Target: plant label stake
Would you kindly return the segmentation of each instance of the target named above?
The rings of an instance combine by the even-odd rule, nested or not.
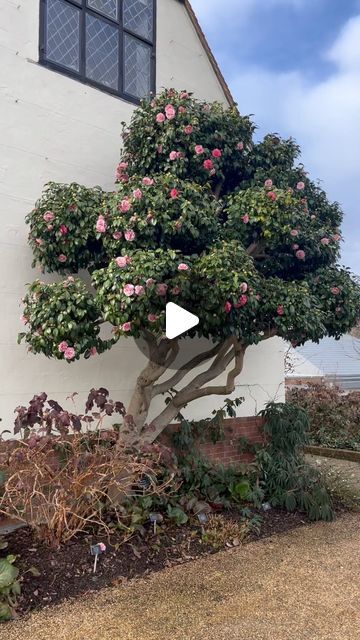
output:
[[[106,550],[106,545],[103,543],[99,543],[94,545],[90,545],[90,554],[94,556],[94,560],[93,573],[95,573],[97,568],[97,564],[98,558],[100,554],[105,552]]]
[[[207,514],[203,512],[199,512],[197,515],[197,517],[201,525],[201,530],[203,534],[204,532],[204,526],[208,520],[208,518]]]
[[[163,520],[163,516],[160,514],[155,513],[151,513],[149,516],[150,522],[154,524],[153,525],[154,535],[156,535],[157,526],[157,522],[161,522]]]

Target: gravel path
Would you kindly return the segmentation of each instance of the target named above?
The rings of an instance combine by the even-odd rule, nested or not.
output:
[[[122,585],[33,614],[27,619],[0,627],[0,640],[256,640],[355,640],[359,638],[360,618],[359,604],[360,600],[359,578],[360,572],[360,514],[347,514],[332,524],[319,523],[301,528],[286,534],[210,556],[188,564],[165,570],[148,578]]]

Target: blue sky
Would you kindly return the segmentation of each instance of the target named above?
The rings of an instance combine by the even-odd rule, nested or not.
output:
[[[286,136],[292,135],[302,147],[302,160],[312,177],[320,180],[331,198],[340,202],[344,210],[342,262],[360,275],[360,196],[360,0],[221,0],[192,0],[192,4],[242,114],[252,113],[259,128],[258,137],[270,131]]]

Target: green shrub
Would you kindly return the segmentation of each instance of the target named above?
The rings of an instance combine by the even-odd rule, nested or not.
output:
[[[0,558],[0,622],[6,621],[12,619],[16,604],[16,597],[20,594],[21,588],[18,580],[19,570],[14,565],[16,558],[14,555],[8,555],[3,558]],[[0,535],[0,550],[7,548],[7,542]]]
[[[266,499],[274,506],[283,507],[289,511],[297,509],[305,511],[312,520],[331,520],[333,516],[330,496],[317,470],[306,463],[302,451],[307,441],[308,423],[308,416],[304,409],[291,404],[269,403],[265,409],[260,413],[265,419],[264,431],[267,438],[267,445],[256,454],[260,472],[260,480],[264,490]]]
[[[336,387],[328,385],[310,383],[306,387],[289,389],[287,393],[288,401],[306,410],[309,417],[309,440],[310,444],[334,448],[340,448],[356,450],[360,451],[360,391],[352,391],[347,393]]]

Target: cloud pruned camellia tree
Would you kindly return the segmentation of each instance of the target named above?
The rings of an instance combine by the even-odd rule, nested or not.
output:
[[[124,337],[145,338],[150,353],[148,365],[139,373],[123,428],[123,439],[132,442],[152,442],[187,403],[212,394],[231,394],[241,371],[247,347],[278,335],[298,346],[308,340],[316,341],[327,335],[337,338],[355,325],[359,302],[358,287],[347,270],[338,266],[342,213],[338,204],[329,202],[320,186],[309,179],[302,165],[295,164],[300,150],[294,142],[271,134],[258,143],[253,142],[254,124],[236,110],[195,100],[189,93],[168,90],[135,110],[129,126],[123,125],[123,151],[116,173],[116,189],[110,193],[73,184],[49,184],[27,219],[30,226],[29,240],[34,254],[34,264],[43,270],[67,275],[63,281],[48,285],[38,280],[31,284],[25,297],[23,320],[27,328],[20,336],[32,352],[72,362],[80,358],[99,355]],[[208,350],[195,356],[186,366],[168,373],[181,347],[181,339],[168,340],[164,335],[166,302],[173,301],[199,316],[200,323],[189,335],[208,338],[212,341]],[[149,425],[148,415],[152,399],[171,390],[171,399]],[[72,274],[86,268],[91,274],[92,288]],[[112,324],[111,339],[103,339],[102,324]],[[228,373],[225,384],[211,384],[223,371]],[[195,370],[191,381],[183,382],[190,370]],[[203,364],[201,374],[194,369]]]

